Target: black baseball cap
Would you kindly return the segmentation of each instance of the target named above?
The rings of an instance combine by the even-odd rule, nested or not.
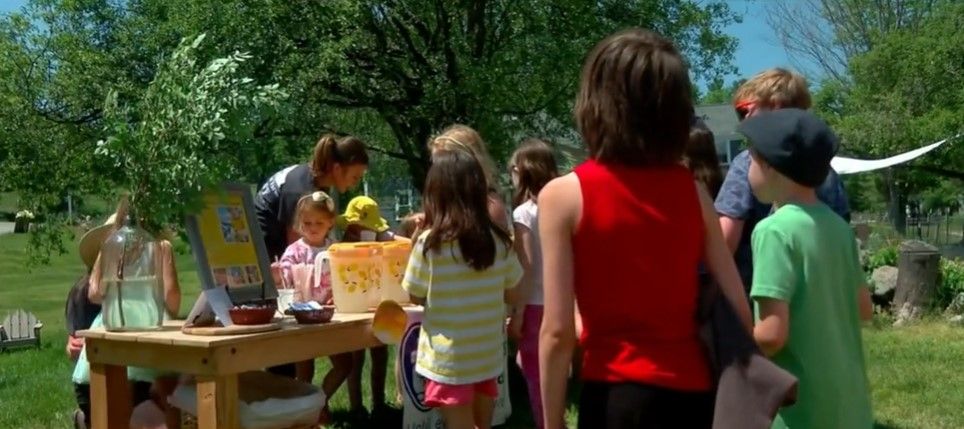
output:
[[[793,108],[788,108],[764,112],[745,119],[736,130],[748,138],[751,149],[777,171],[801,185],[816,188],[824,182],[830,171],[830,162],[839,149],[839,139],[824,121],[809,111]]]

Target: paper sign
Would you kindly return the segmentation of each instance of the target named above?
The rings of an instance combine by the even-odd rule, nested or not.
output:
[[[401,366],[402,378],[402,394],[404,407],[403,424],[403,429],[415,429],[444,428],[444,423],[440,413],[424,404],[424,392],[425,378],[415,372],[415,364],[417,354],[419,333],[423,316],[422,307],[404,309],[408,315],[408,323],[399,346],[397,359]],[[509,397],[507,372],[504,367],[502,374],[496,379],[500,396],[496,399],[492,425],[503,425],[511,414],[511,404]],[[503,343],[503,354],[508,353],[508,345]]]
[[[255,215],[255,209],[249,186],[229,183],[218,189],[212,189],[204,194],[204,207],[186,218],[186,231],[197,263],[202,289],[223,289],[236,305],[248,302],[261,302],[277,297],[270,269],[270,264],[261,229]]]
[[[233,305],[231,300],[224,287],[218,287],[213,289],[202,290],[202,291],[186,320],[185,326],[189,327],[194,326],[207,326],[213,324],[215,315],[224,327],[233,325],[230,316],[230,309]]]

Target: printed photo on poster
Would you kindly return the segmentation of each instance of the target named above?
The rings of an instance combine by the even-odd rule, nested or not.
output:
[[[220,287],[228,287],[229,285],[227,269],[222,267],[223,268],[215,268],[212,270],[215,284],[215,286]]]
[[[229,285],[232,287],[244,286],[249,284],[246,272],[243,267],[239,266],[233,266],[228,268],[229,278]]]
[[[257,266],[253,265],[249,265],[245,267],[247,279],[249,284],[257,284],[261,283],[261,277]]]
[[[250,241],[250,235],[248,226],[244,218],[244,212],[241,207],[233,206],[219,206],[217,209],[223,238],[226,243],[246,243]]]

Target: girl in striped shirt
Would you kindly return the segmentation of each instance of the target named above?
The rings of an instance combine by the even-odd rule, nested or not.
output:
[[[477,158],[467,151],[455,150],[436,153],[427,176],[423,199],[426,231],[416,239],[403,283],[413,302],[424,305],[425,311],[420,333],[415,372],[425,377],[425,404],[439,408],[448,429],[489,428],[498,391],[496,380],[503,370],[506,303],[515,303],[514,288],[522,276],[522,270],[507,233],[492,221],[489,215],[485,174]]]

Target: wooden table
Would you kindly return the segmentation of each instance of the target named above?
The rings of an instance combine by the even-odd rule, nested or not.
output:
[[[126,366],[151,368],[197,376],[198,429],[238,429],[238,373],[381,345],[371,332],[372,314],[335,314],[331,323],[316,325],[297,325],[291,317],[284,318],[282,329],[270,332],[225,336],[203,336],[187,335],[180,332],[183,321],[167,322],[162,331],[129,333],[107,332],[102,328],[78,332],[85,339],[90,370],[90,381],[92,424],[95,429],[128,428],[131,411],[131,400],[127,382]],[[168,415],[169,427],[176,427],[173,415]]]

